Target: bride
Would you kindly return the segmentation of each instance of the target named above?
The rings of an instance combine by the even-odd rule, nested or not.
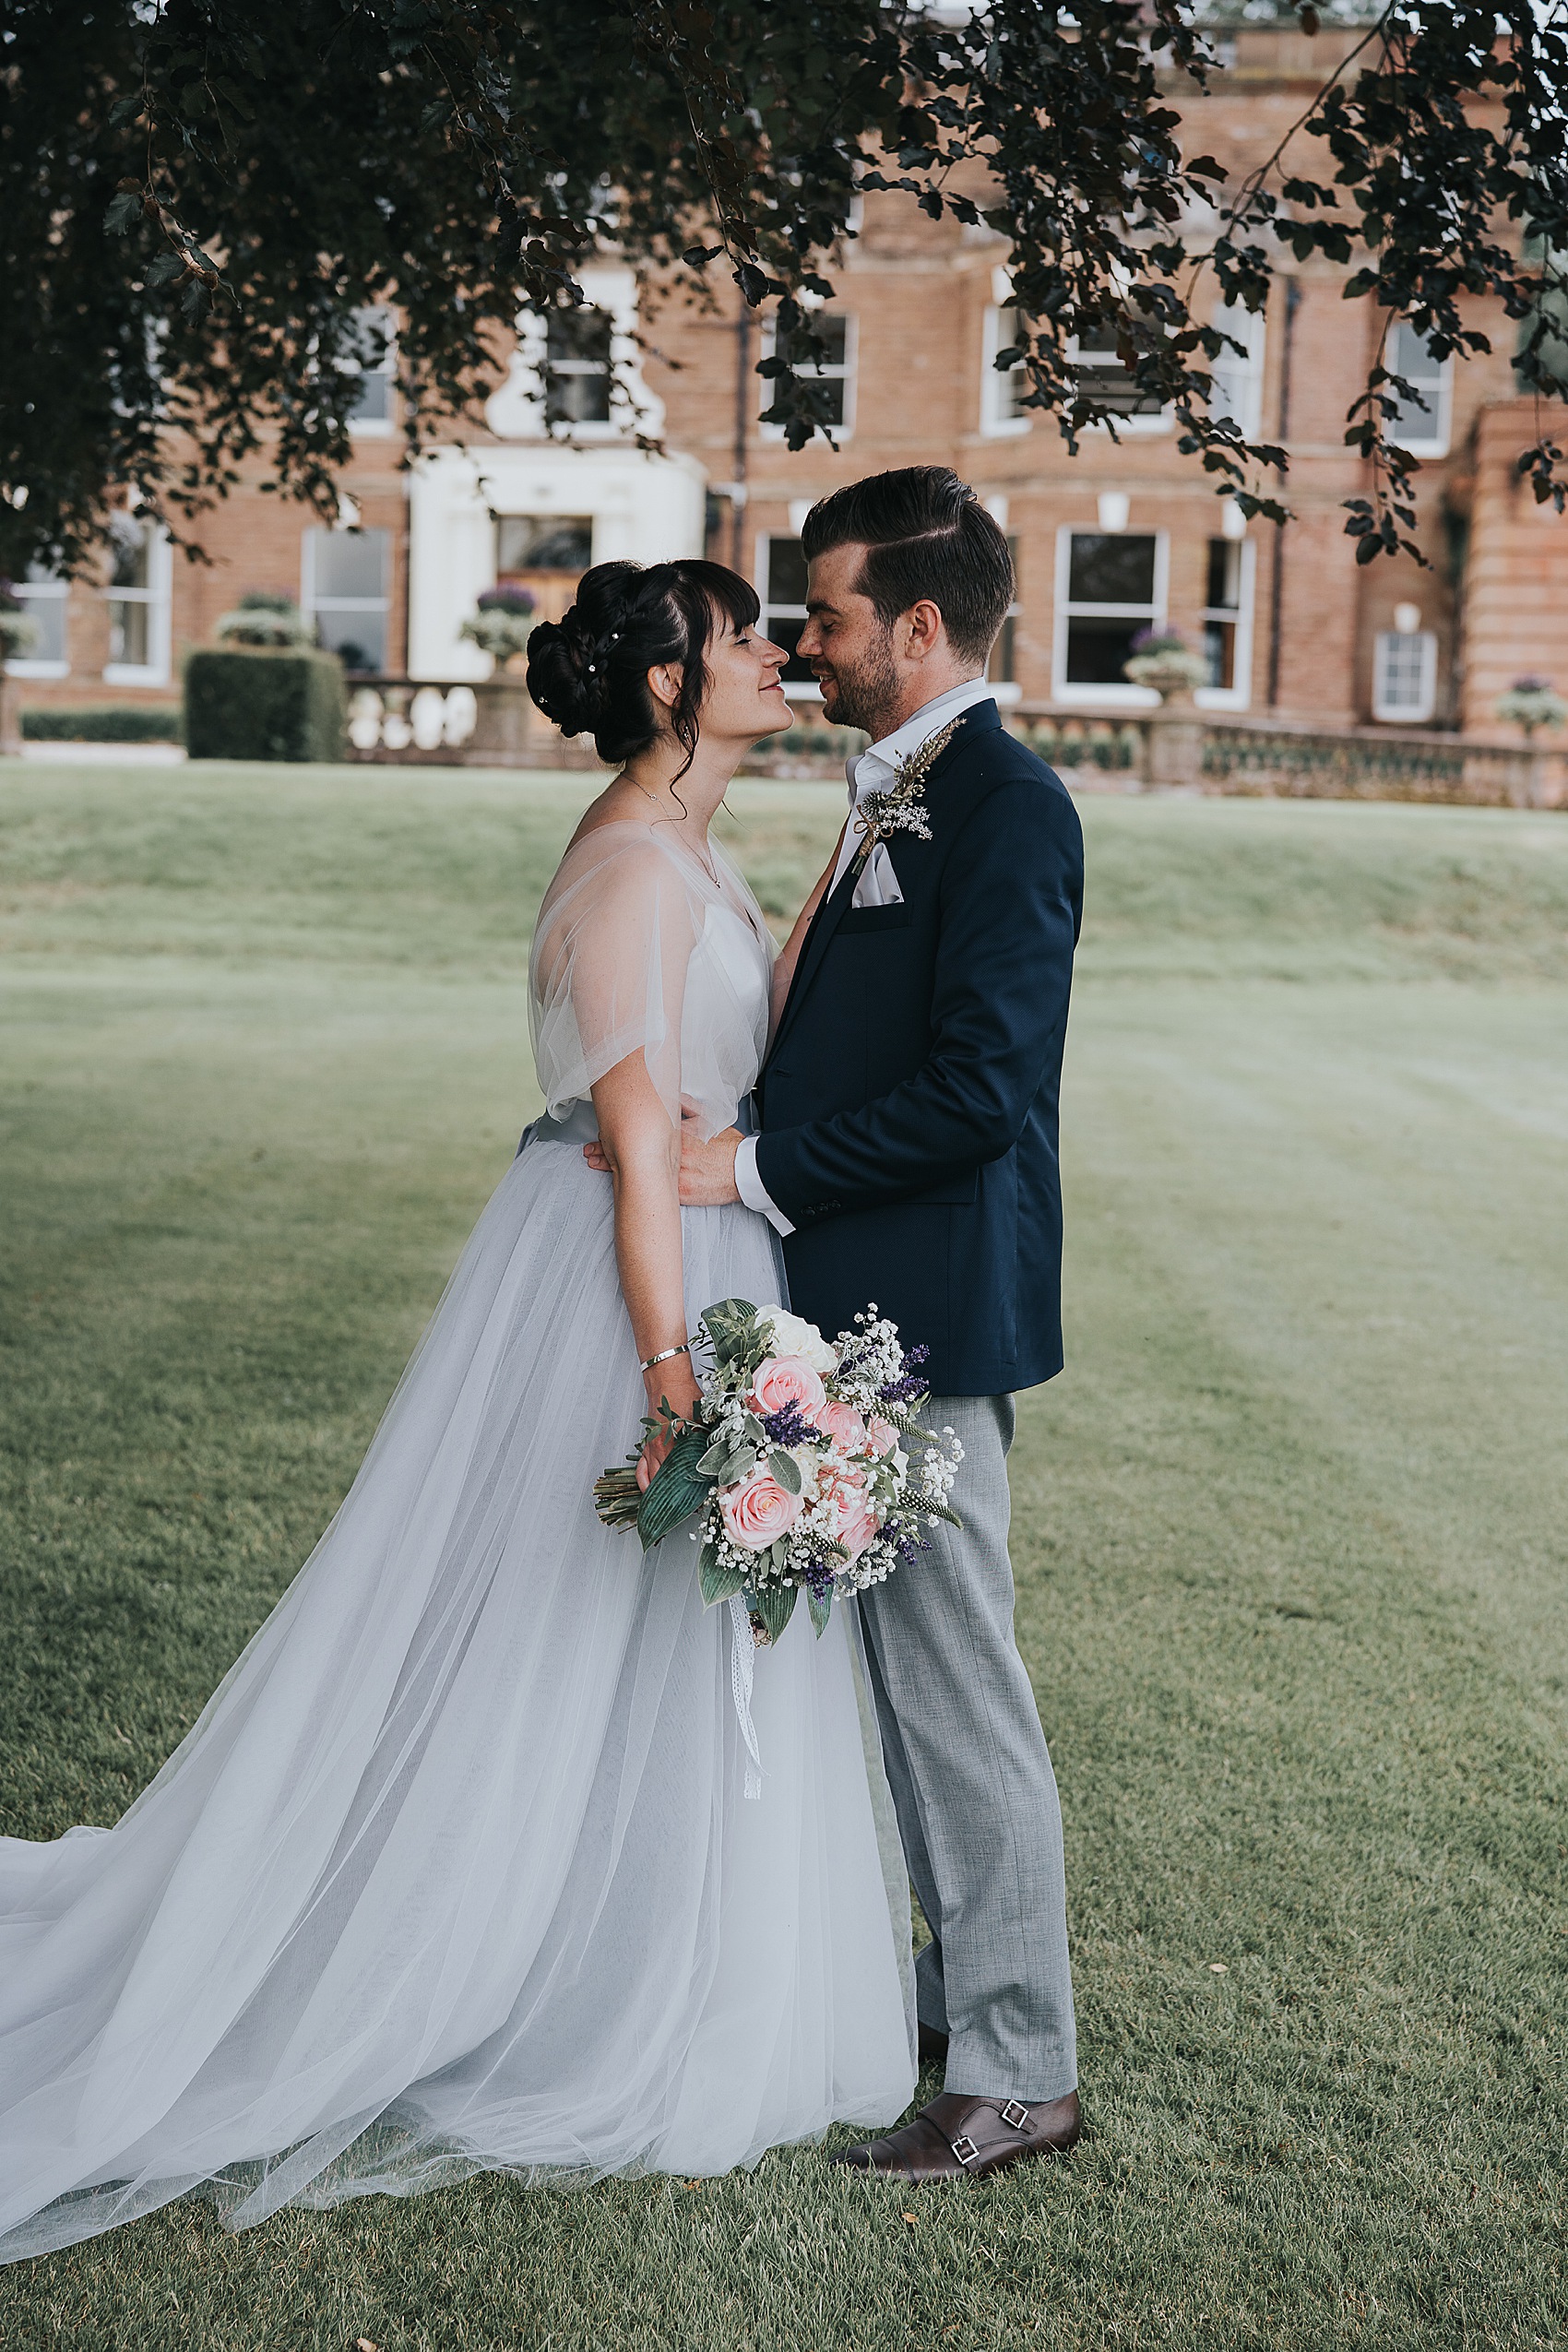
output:
[[[771,1229],[746,1208],[680,1209],[676,1177],[683,1111],[712,1134],[742,1111],[766,1039],[773,949],[754,900],[707,830],[742,753],[788,721],[779,649],[756,635],[757,598],[719,565],[596,566],[564,622],[534,631],[529,687],[568,735],[588,729],[619,774],[587,812],[544,897],[532,953],[529,1013],[547,1109],[485,1210],[337,1517],[180,1747],[113,1829],[76,1828],[53,1845],[0,1838],[0,2259],[42,2253],[204,2189],[232,2227],[377,2190],[406,2193],[492,2168],[540,2178],[640,2169],[717,2174],[845,2120],[888,2123],[914,2087],[906,1881],[843,1610],[816,1641],[802,1611],[758,1663],[752,1702],[764,1782],[749,1802],[728,1613],[702,1606],[695,1548],[680,1531],[650,1556],[596,1519],[590,1490],[663,1398],[679,1413],[697,1394],[686,1337],[709,1302],[783,1295]],[[612,1189],[584,1165],[581,1145],[597,1132],[614,1171]],[[669,1440],[644,1446],[645,1483]]]

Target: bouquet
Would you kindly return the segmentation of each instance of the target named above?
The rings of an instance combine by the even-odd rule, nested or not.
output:
[[[830,1344],[813,1324],[778,1307],[729,1299],[707,1309],[694,1341],[710,1359],[691,1420],[682,1422],[667,1408],[643,1424],[647,1436],[669,1425],[674,1443],[645,1493],[637,1490],[636,1455],[596,1481],[595,1506],[606,1526],[637,1527],[645,1552],[694,1514],[699,1514],[699,1574],[705,1602],[734,1601],[745,1609],[757,1646],[778,1639],[802,1590],[818,1636],[829,1621],[833,1599],[879,1582],[929,1547],[920,1529],[939,1520],[962,1525],[947,1502],[963,1451],[953,1432],[921,1430],[915,1419],[926,1400],[925,1348],[903,1348],[896,1324],[869,1306]]]

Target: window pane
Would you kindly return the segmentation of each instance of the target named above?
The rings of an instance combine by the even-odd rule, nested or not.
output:
[[[846,362],[848,320],[842,315],[813,315],[809,325],[778,339],[778,354],[803,372],[814,373],[820,367],[842,367]],[[822,347],[821,351],[813,349],[814,340]]]
[[[1208,608],[1238,609],[1241,601],[1241,542],[1220,539],[1208,541],[1206,602]]]
[[[26,586],[18,585],[18,592],[38,629],[35,641],[21,659],[63,664],[66,661],[66,596],[62,593],[30,595]],[[47,581],[50,576],[34,566],[29,573],[30,583]]]
[[[805,624],[802,618],[783,618],[764,612],[763,623],[765,633],[771,642],[788,649],[790,657],[780,674],[785,683],[814,683],[814,675],[809,664],[801,659],[794,650]]]
[[[357,396],[348,412],[350,422],[386,422],[390,413],[390,382],[387,374],[376,372],[361,375]]]
[[[1441,381],[1442,363],[1432,357],[1424,339],[1409,322],[1402,320],[1396,324],[1388,339],[1386,363],[1393,373],[1403,376],[1425,391]]]
[[[1152,535],[1075,533],[1072,537],[1068,595],[1069,603],[1135,604],[1153,610],[1157,539]]]
[[[313,532],[313,599],[379,598],[385,595],[389,533],[386,529],[336,530],[318,529]]]
[[[319,639],[327,649],[337,654],[348,671],[384,673],[386,670],[386,616],[384,607],[338,608],[316,613]]]
[[[1146,624],[1142,619],[1072,619],[1068,622],[1066,679],[1069,684],[1125,686],[1123,666],[1131,654],[1134,636]]]
[[[610,422],[610,376],[594,369],[579,373],[559,371],[552,367],[549,374],[546,401],[546,421],[552,424]]]
[[[497,568],[501,577],[529,571],[556,571],[580,575],[592,562],[592,517],[508,517],[498,519]]]
[[[563,362],[586,363],[607,372],[611,360],[612,316],[607,312],[586,306],[567,311],[552,311],[547,321],[547,358],[552,366]]]
[[[1230,689],[1235,685],[1235,655],[1237,630],[1234,623],[1208,620],[1204,625],[1204,649],[1208,667],[1207,685],[1214,688]]]
[[[110,603],[110,663],[146,667],[150,661],[149,640],[150,603],[139,600],[111,599]]]
[[[768,540],[766,602],[770,605],[804,606],[807,596],[807,567],[799,539],[774,536]]]
[[[1022,365],[1016,362],[1004,371],[992,367],[993,381],[991,389],[993,417],[1000,422],[1014,422],[1025,413],[1020,407],[1021,398],[1028,387],[1028,373]],[[1023,336],[1016,305],[1009,304],[997,311],[996,349],[998,354],[1021,343]]]
[[[1436,639],[1429,631],[1408,636],[1391,632],[1378,636],[1375,649],[1374,700],[1381,718],[1419,722],[1431,717],[1435,696]]]
[[[1387,427],[1391,438],[1406,443],[1435,442],[1446,439],[1446,403],[1443,363],[1434,361],[1424,340],[1406,320],[1396,324],[1388,337],[1384,363],[1391,373],[1401,375],[1416,388],[1420,400],[1399,401]]]
[[[111,585],[119,588],[146,588],[149,586],[150,535],[146,527],[130,515],[123,512],[112,516],[109,526],[109,551],[111,564]]]

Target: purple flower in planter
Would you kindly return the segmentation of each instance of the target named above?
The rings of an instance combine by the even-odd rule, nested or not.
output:
[[[481,592],[477,600],[478,611],[505,612],[523,617],[530,616],[537,610],[537,600],[531,591],[518,584],[505,583]]]
[[[1131,652],[1133,656],[1158,655],[1170,652],[1185,652],[1189,650],[1180,633],[1165,625],[1150,626],[1139,630],[1131,640]]]

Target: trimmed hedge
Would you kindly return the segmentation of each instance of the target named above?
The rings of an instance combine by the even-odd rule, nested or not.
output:
[[[266,649],[200,648],[189,656],[184,676],[184,738],[190,758],[249,761],[333,762],[343,757],[347,712],[342,667],[334,655],[313,648]]]
[[[73,707],[52,706],[23,709],[20,714],[20,733],[25,740],[127,742],[180,741],[182,730],[182,714],[174,705],[119,707],[101,705]]]

